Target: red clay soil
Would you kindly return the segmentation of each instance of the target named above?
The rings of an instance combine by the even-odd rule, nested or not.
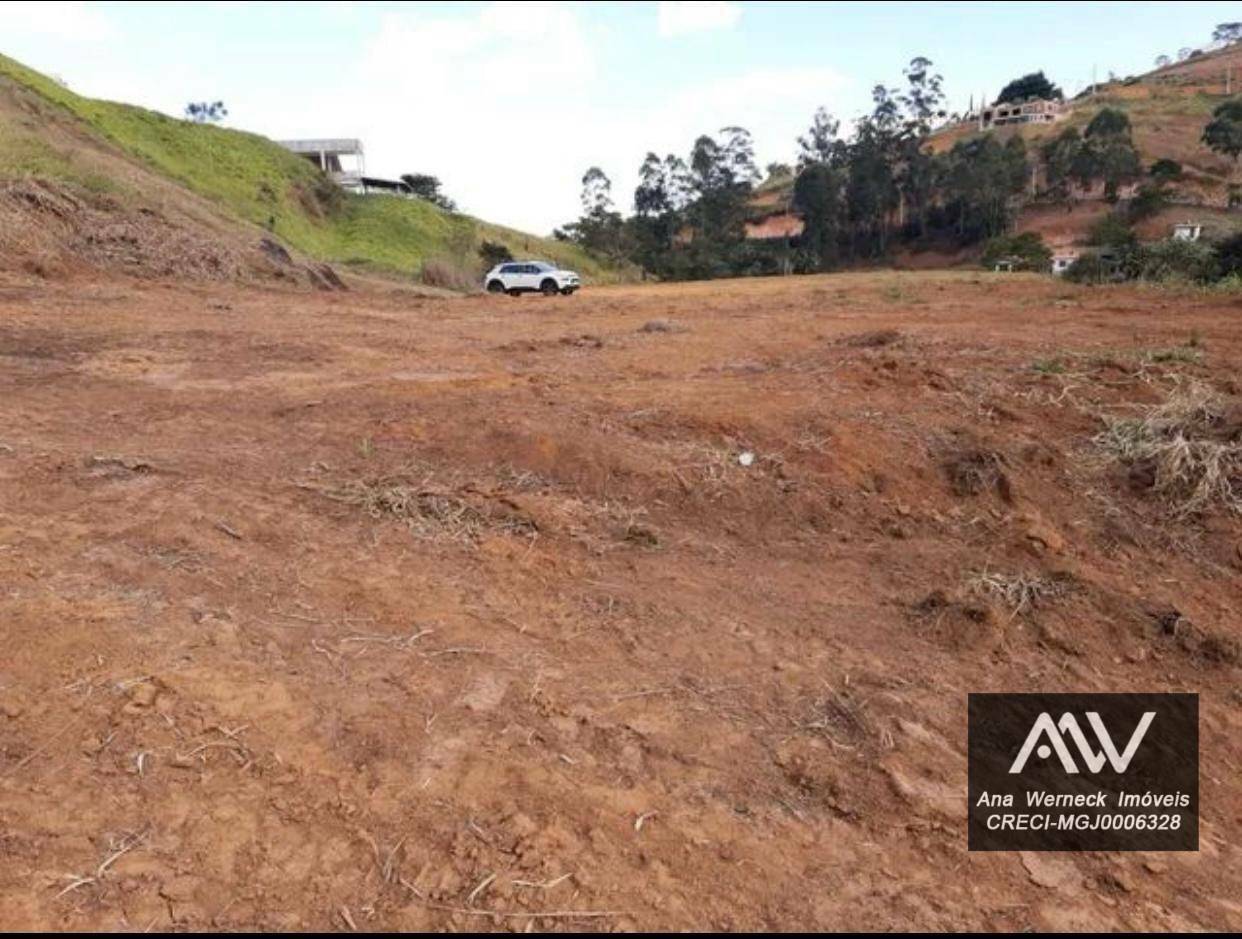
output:
[[[418,298],[399,291],[334,293],[104,279],[66,283],[0,280],[0,926],[9,929],[1242,929],[1239,663],[1242,519],[1219,506],[1184,521],[1091,442],[1102,422],[1198,381],[1237,405],[1242,348],[1242,297],[1189,292],[1079,287],[1028,277],[911,272],[588,290],[571,298]],[[1202,846],[1198,853],[969,854],[965,847],[966,693],[985,690],[1200,692]],[[979,572],[1057,586],[1022,610],[980,588]]]

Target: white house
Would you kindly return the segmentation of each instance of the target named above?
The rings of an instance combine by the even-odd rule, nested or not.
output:
[[[1064,275],[1071,265],[1078,259],[1079,255],[1077,252],[1069,251],[1054,253],[1051,263],[1051,272],[1055,275],[1059,276]]]
[[[1175,224],[1172,231],[1172,239],[1177,240],[1190,241],[1194,242],[1200,239],[1203,225],[1187,221],[1183,223]]]

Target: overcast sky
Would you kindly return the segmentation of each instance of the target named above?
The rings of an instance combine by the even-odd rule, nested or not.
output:
[[[899,83],[903,65],[918,54],[934,60],[955,108],[964,108],[971,94],[994,94],[1007,79],[1041,68],[1072,94],[1091,80],[1092,68],[1121,75],[1148,69],[1157,55],[1206,42],[1215,23],[1242,18],[1242,5],[1236,2],[1172,3],[538,3],[509,3],[166,3],[0,2],[0,51],[59,78],[81,94],[136,103],[179,116],[187,100],[223,99],[231,112],[226,124],[276,137],[357,136],[365,142],[368,171],[379,176],[415,171],[437,174],[464,211],[541,234],[577,215],[580,175],[595,163],[612,177],[618,205],[628,211],[638,166],[647,151],[686,153],[697,135],[736,123],[754,132],[760,163],[793,159],[794,141],[820,103],[847,121],[865,110],[874,83]]]

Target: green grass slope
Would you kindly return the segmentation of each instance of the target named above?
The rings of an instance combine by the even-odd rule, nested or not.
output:
[[[422,200],[346,194],[308,162],[261,135],[183,121],[139,107],[87,98],[0,54],[0,77],[12,80],[72,115],[92,132],[137,161],[210,201],[227,215],[270,229],[289,245],[315,258],[384,272],[409,274],[433,259],[468,271],[478,264],[477,249],[483,239],[504,243],[517,256],[539,256],[576,269],[596,282],[617,279],[618,274],[571,245],[522,233],[442,210]],[[94,190],[129,191],[122,182],[78,171],[71,154],[55,148],[29,132],[0,134],[0,178],[33,175],[62,179]]]

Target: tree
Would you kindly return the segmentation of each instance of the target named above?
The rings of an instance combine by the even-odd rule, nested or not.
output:
[[[213,102],[191,102],[186,105],[184,112],[186,119],[198,124],[211,123],[218,123],[228,115],[227,109],[222,101]]]
[[[1088,124],[1085,133],[1085,138],[1101,137],[1115,135],[1129,134],[1131,125],[1128,117],[1124,112],[1114,108],[1105,107],[1098,112]]]
[[[584,216],[612,211],[611,182],[607,175],[597,166],[592,166],[586,172],[581,181],[582,188],[580,198]]]
[[[1068,128],[1059,135],[1043,145],[1040,152],[1044,164],[1049,194],[1070,208],[1073,204],[1071,185],[1076,179],[1073,172],[1075,159],[1081,148],[1081,136],[1075,128]]]
[[[1160,183],[1172,182],[1181,179],[1183,172],[1182,166],[1178,161],[1168,158],[1161,158],[1153,162],[1149,170],[1149,174],[1152,178]]]
[[[1242,98],[1235,98],[1221,104],[1213,111],[1212,118],[1205,127],[1201,138],[1203,143],[1213,151],[1229,157],[1236,164],[1242,152]]]
[[[1128,219],[1115,210],[1102,216],[1091,225],[1088,232],[1088,244],[1095,246],[1122,249],[1132,248],[1138,244],[1137,237]]]
[[[582,187],[580,197],[582,213],[579,219],[554,233],[557,237],[577,243],[589,252],[618,259],[624,255],[624,224],[621,214],[615,210],[611,195],[611,180],[598,166],[592,166],[586,171],[581,180]]]
[[[900,191],[894,174],[892,133],[874,115],[860,120],[849,152],[847,181],[845,187],[847,217],[850,223],[850,249],[852,255],[882,255],[887,249],[889,220],[900,204]]]
[[[749,131],[737,126],[732,126],[721,129],[722,140],[720,145],[723,173],[729,185],[749,188],[759,180],[759,173],[755,165],[753,139]]]
[[[996,100],[996,104],[1012,102],[1030,98],[1035,98],[1051,100],[1060,100],[1064,97],[1062,90],[1048,79],[1043,72],[1039,71],[1025,75],[1008,83],[1001,91]]]
[[[960,243],[968,244],[1003,234],[1012,222],[1015,198],[1023,192],[1029,172],[1024,139],[1015,136],[1002,145],[992,133],[981,137],[959,141],[943,159],[941,171],[943,194],[954,229]]]
[[[716,276],[730,272],[730,266],[745,238],[744,225],[749,197],[758,175],[754,162],[753,139],[744,128],[733,126],[721,129],[718,138],[703,135],[696,140],[690,156],[688,178],[693,199],[688,213],[695,233],[691,248],[690,269],[700,276]]]
[[[791,207],[803,218],[804,229],[799,242],[808,266],[815,270],[828,270],[837,259],[843,216],[842,183],[840,170],[824,162],[816,162],[808,165],[800,172],[795,182]]]
[[[1120,185],[1139,179],[1142,174],[1141,163],[1131,137],[1131,124],[1125,113],[1117,109],[1105,107],[1098,112],[1088,124],[1083,140],[1084,152],[1080,157],[1080,164],[1092,179],[1103,180],[1106,200],[1114,204],[1118,200]]]
[[[1132,222],[1137,222],[1156,215],[1168,206],[1170,201],[1169,193],[1162,180],[1158,180],[1152,183],[1141,185],[1133,199],[1126,205],[1126,212],[1128,219]]]
[[[441,182],[436,176],[422,173],[403,174],[399,179],[409,187],[413,195],[450,212],[456,211],[456,204],[441,191]]]
[[[898,167],[897,176],[902,201],[903,221],[909,218],[910,232],[920,237],[925,231],[927,214],[935,189],[934,161],[926,146],[933,124],[945,116],[942,77],[932,72],[932,61],[922,56],[912,59],[904,72],[907,82],[907,89],[897,97],[903,111],[904,123],[895,148],[895,159]]]
[[[1242,41],[1242,22],[1235,22],[1219,23],[1215,28],[1212,35],[1212,40],[1231,44],[1237,42]]]
[[[1164,68],[1170,65],[1172,61],[1170,57],[1162,54],[1156,57],[1155,64],[1157,68]]]
[[[798,163],[799,169],[814,163],[831,164],[839,160],[845,145],[838,137],[840,123],[825,108],[821,107],[815,111],[811,126],[805,135],[798,137]]]
[[[688,197],[687,167],[681,159],[670,153],[662,160],[654,153],[649,152],[639,169],[639,183],[634,192],[634,206],[635,214],[632,224],[634,247],[634,259],[644,271],[664,275],[670,270],[674,241]]]
[[[945,116],[944,104],[945,95],[942,89],[942,77],[932,72],[933,61],[921,56],[912,59],[904,71],[907,82],[906,90],[897,97],[904,110],[908,134],[918,137],[926,137],[935,121]]]

